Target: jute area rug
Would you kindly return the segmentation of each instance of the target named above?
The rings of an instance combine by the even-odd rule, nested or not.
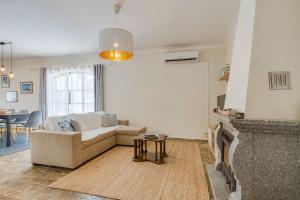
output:
[[[161,165],[154,164],[150,162],[132,162],[133,152],[133,147],[127,147],[117,146],[101,155],[57,181],[49,185],[49,187],[61,189],[115,199],[134,200],[160,200],[164,199],[177,200],[209,200],[208,186],[206,182],[205,175],[200,154],[200,150],[199,143],[194,142],[167,140],[167,152],[169,156],[165,159],[166,163]],[[149,146],[149,150],[153,152],[153,146]]]

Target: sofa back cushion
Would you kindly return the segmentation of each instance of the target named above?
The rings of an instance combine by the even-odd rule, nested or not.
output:
[[[116,114],[112,113],[107,113],[103,115],[102,120],[102,126],[105,127],[110,127],[117,126],[118,124]]]
[[[71,119],[70,121],[71,125],[74,130],[74,131],[79,132],[81,132],[81,127],[79,123],[80,122],[75,121],[77,120]]]
[[[74,127],[75,131],[83,131],[87,130],[96,129],[102,127],[102,116],[106,113],[102,112],[89,112],[91,113],[76,114],[74,113],[70,115],[70,117],[72,120],[71,122],[73,126],[74,121],[76,121],[76,127]]]
[[[60,124],[61,123],[66,119],[70,119],[70,116],[68,115],[64,116],[58,116],[48,117],[44,122],[44,126],[46,130],[52,130],[59,131],[64,130]]]
[[[58,122],[58,126],[59,125],[62,131],[74,131],[74,127],[73,129],[70,119],[71,120],[69,117],[63,116],[63,118],[62,116]]]

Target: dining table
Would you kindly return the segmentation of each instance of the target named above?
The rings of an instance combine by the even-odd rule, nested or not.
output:
[[[5,121],[6,127],[6,145],[7,147],[11,146],[11,124],[19,120],[26,120],[29,115],[29,113],[0,113],[0,119],[3,119]]]

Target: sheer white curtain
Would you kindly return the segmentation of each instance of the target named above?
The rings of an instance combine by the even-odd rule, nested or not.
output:
[[[94,68],[91,66],[83,67],[71,67],[49,68],[47,70],[47,112],[48,116],[56,116],[65,115],[71,113],[78,113],[91,112],[95,110],[95,105],[94,82]]]

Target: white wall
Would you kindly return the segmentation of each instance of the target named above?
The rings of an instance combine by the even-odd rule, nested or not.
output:
[[[40,66],[40,61],[36,60],[34,61],[28,61],[16,62],[14,63],[14,67],[13,69],[15,77],[14,79],[10,81],[10,88],[2,88],[0,85],[0,109],[14,108],[17,112],[18,111],[22,109],[27,109],[30,111],[37,110],[39,107],[39,70],[33,68]],[[26,82],[29,81],[33,81],[33,94],[21,94],[20,91],[20,82]],[[6,100],[5,95],[6,91],[17,91],[18,93],[18,102],[16,103],[10,103],[6,102]],[[10,71],[9,70],[6,66],[6,71]]]
[[[255,20],[252,55],[246,109],[246,116],[250,118],[292,119],[295,120],[300,120],[300,55],[300,0],[265,0],[263,1],[257,1]],[[268,79],[268,71],[291,71],[292,81],[292,90],[269,90]]]
[[[165,133],[171,137],[196,139],[200,137],[201,131],[207,127],[208,121],[208,62],[181,64],[165,64],[163,61],[163,54],[160,52],[147,52],[145,53],[136,53],[133,60],[126,62],[120,62],[114,65],[106,66],[104,79],[105,91],[105,110],[108,112],[118,113],[119,118],[124,119],[130,119],[131,124],[147,126],[150,132]]]
[[[239,15],[238,21],[236,27],[235,39],[233,48],[233,52],[231,62],[231,70],[227,89],[226,96],[225,108],[231,108],[243,112],[245,111],[247,92],[248,79],[250,64],[252,43],[253,29],[254,25],[255,7],[255,0],[250,1],[248,0],[241,0]]]
[[[128,119],[134,124],[139,125],[146,125],[150,131],[164,132],[168,134],[172,137],[201,139],[205,138],[202,131],[206,129],[211,117],[212,110],[216,105],[216,97],[225,93],[225,86],[223,82],[218,81],[220,69],[224,64],[224,48],[214,48],[210,49],[200,50],[200,63],[182,64],[164,64],[162,61],[163,52],[148,52],[135,54],[135,58],[131,61],[105,67],[105,110],[111,112],[116,112],[121,118]]]

